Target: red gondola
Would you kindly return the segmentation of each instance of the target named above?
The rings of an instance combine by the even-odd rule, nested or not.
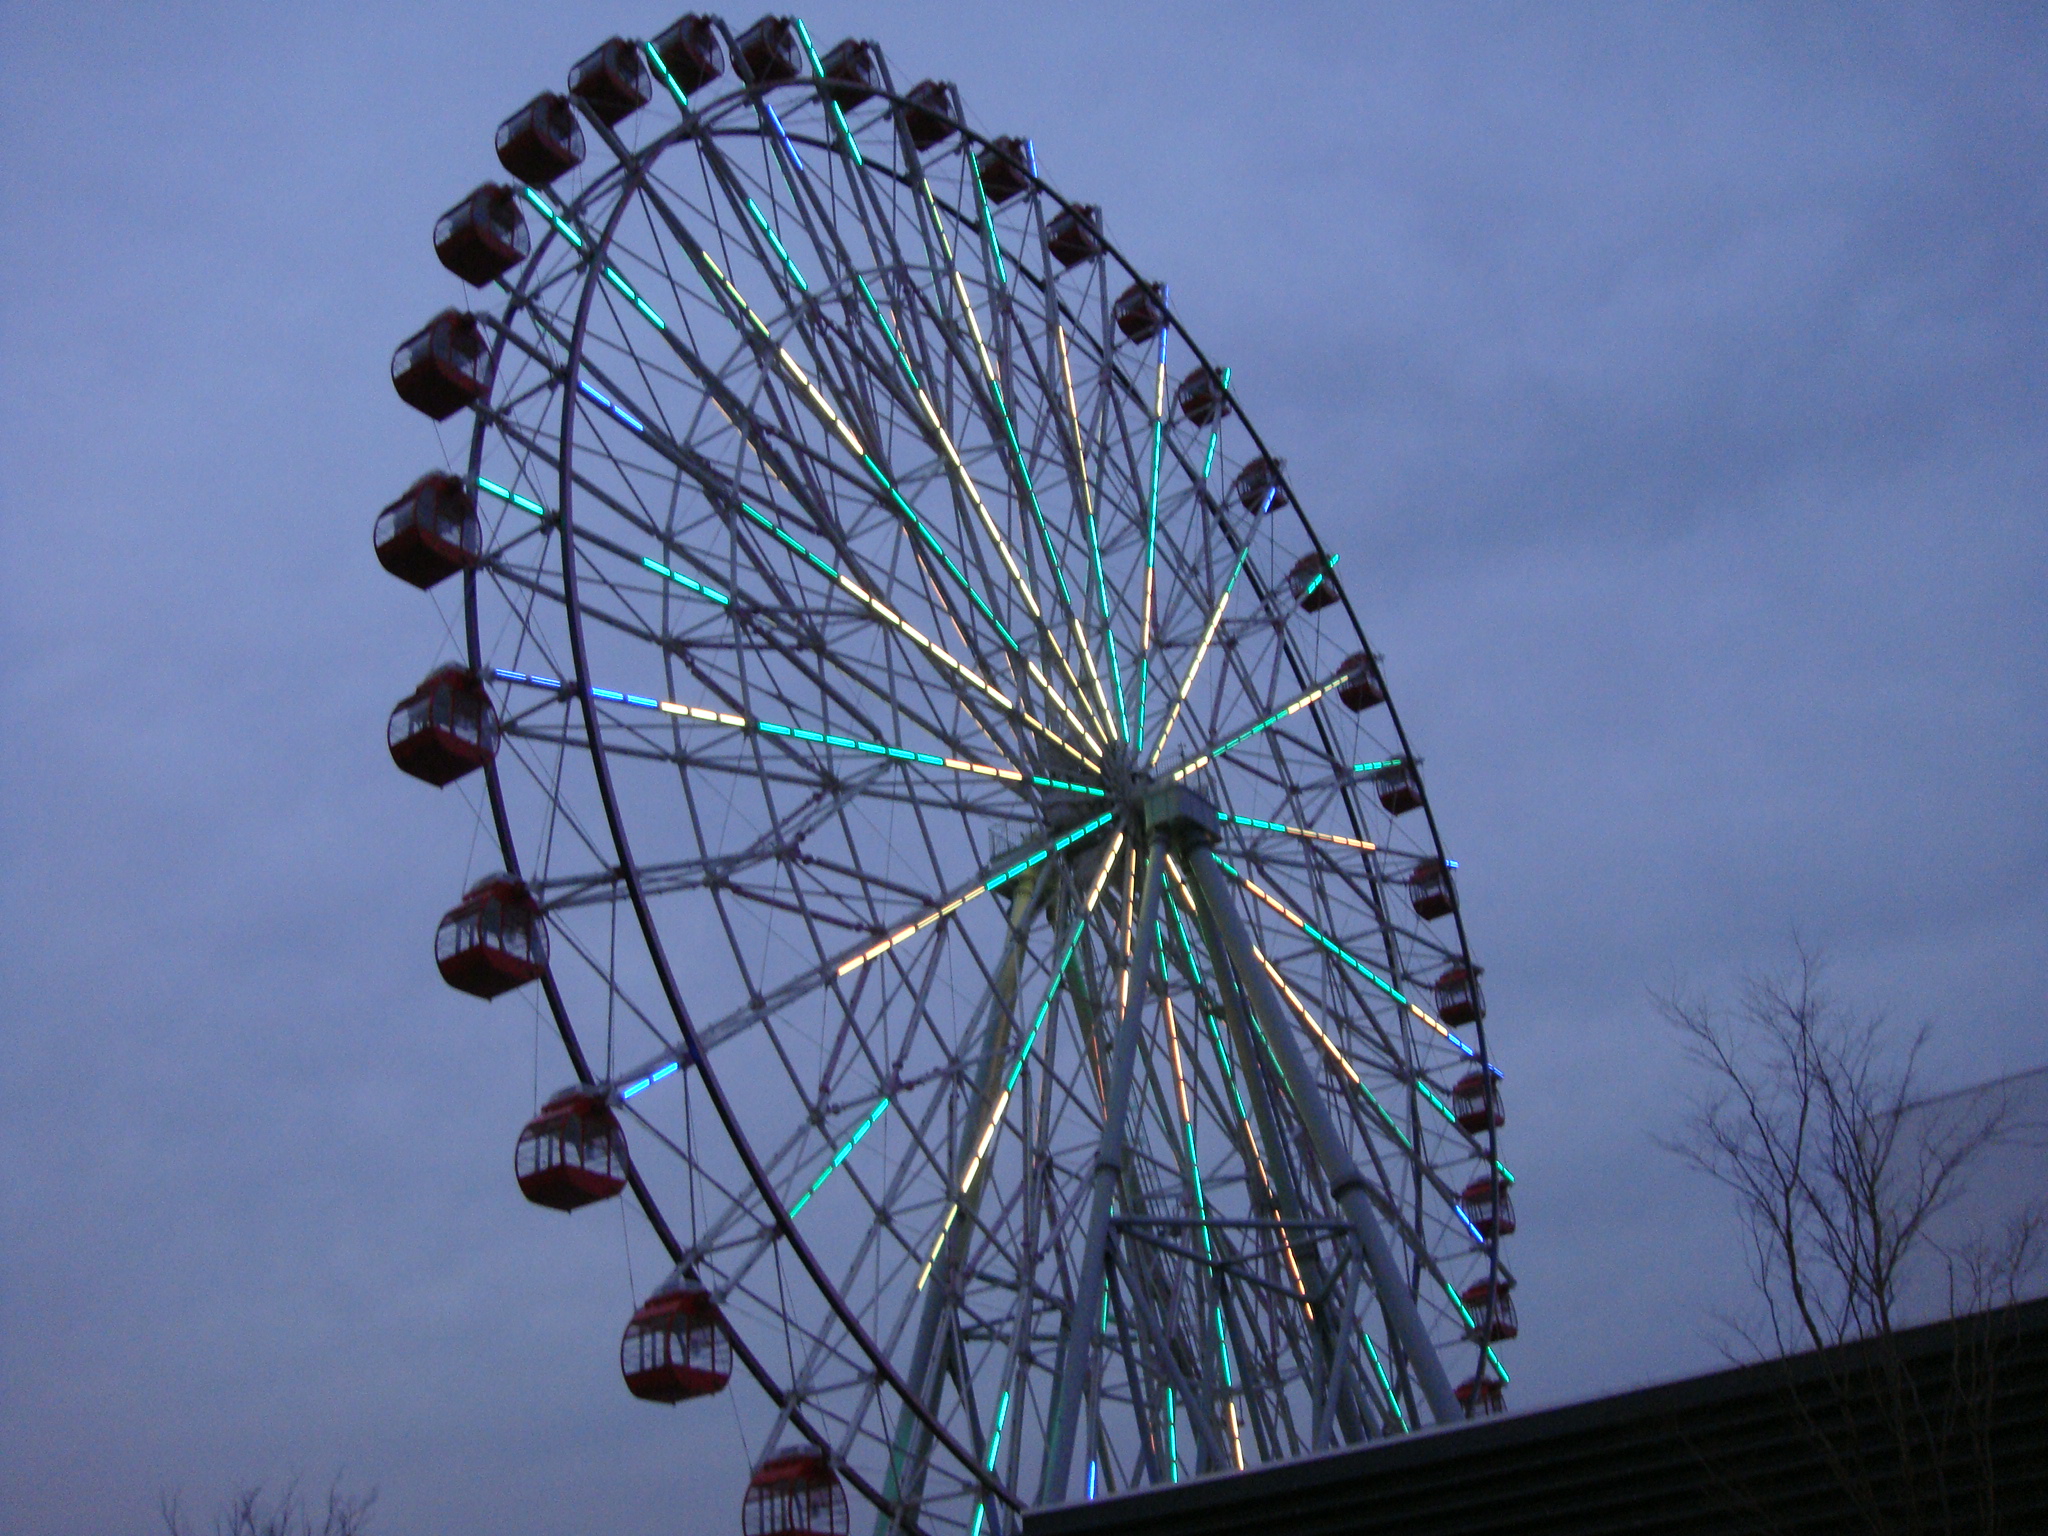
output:
[[[433,243],[438,258],[446,268],[473,286],[484,286],[529,255],[531,245],[515,191],[499,183],[484,183],[443,215],[434,228]]]
[[[601,44],[572,68],[568,80],[568,92],[602,122],[611,126],[645,105],[649,99],[648,71],[638,49],[622,38],[614,37]]]
[[[926,79],[912,87],[897,110],[898,121],[915,148],[922,152],[957,132],[961,110],[956,87],[950,82]]]
[[[635,1312],[621,1339],[621,1370],[629,1390],[636,1398],[670,1404],[714,1394],[725,1389],[731,1374],[731,1350],[717,1306],[705,1289],[677,1278],[664,1285]]]
[[[1490,1239],[1511,1234],[1516,1230],[1516,1219],[1508,1183],[1497,1175],[1487,1174],[1474,1180],[1460,1193],[1459,1204],[1482,1238]]]
[[[1429,859],[1418,863],[1408,877],[1407,884],[1411,905],[1418,916],[1426,920],[1434,920],[1454,913],[1457,909],[1456,893],[1451,874],[1443,860]]]
[[[625,1139],[605,1096],[580,1087],[555,1094],[520,1134],[515,1151],[515,1173],[521,1193],[534,1204],[566,1212],[613,1197],[625,1186],[628,1167]]]
[[[1465,1409],[1468,1417],[1495,1416],[1505,1411],[1502,1383],[1494,1377],[1475,1377],[1455,1387],[1454,1391],[1458,1401]]]
[[[1421,784],[1412,764],[1406,761],[1397,761],[1374,771],[1370,776],[1377,798],[1386,811],[1397,816],[1420,807],[1422,803]]]
[[[1179,410],[1190,421],[1199,426],[1211,425],[1229,411],[1230,403],[1222,378],[1206,367],[1200,367],[1189,373],[1176,388],[1176,402]]]
[[[1489,1071],[1474,1071],[1464,1076],[1453,1086],[1451,1097],[1453,1116],[1462,1128],[1475,1135],[1506,1124],[1497,1077]]]
[[[1245,465],[1236,478],[1233,488],[1238,501],[1249,512],[1258,515],[1289,505],[1289,496],[1281,481],[1286,461],[1262,456]]]
[[[1312,553],[1302,558],[1289,570],[1288,581],[1290,590],[1304,611],[1315,612],[1338,602],[1339,592],[1334,575],[1334,563],[1324,555]]]
[[[393,709],[387,727],[387,744],[393,760],[401,770],[439,788],[483,766],[493,757],[497,743],[497,725],[488,695],[474,672],[453,664],[437,669]]]
[[[1084,204],[1062,209],[1049,220],[1047,226],[1047,247],[1065,269],[1101,255],[1105,249],[1100,232],[1100,208]]]
[[[1386,701],[1387,695],[1375,658],[1369,652],[1359,652],[1347,657],[1339,669],[1349,677],[1339,692],[1340,701],[1356,713]]]
[[[714,19],[704,14],[688,13],[652,39],[652,46],[678,88],[688,94],[696,91],[723,73],[726,61],[723,44]]]
[[[1156,337],[1166,325],[1167,316],[1163,284],[1134,282],[1119,296],[1112,307],[1112,318],[1125,337],[1133,342],[1142,343]]]
[[[1504,1275],[1497,1283],[1490,1279],[1482,1279],[1460,1291],[1460,1299],[1473,1321],[1469,1336],[1479,1343],[1488,1344],[1510,1340],[1518,1336],[1518,1322],[1511,1293],[1515,1282]]]
[[[804,59],[801,44],[791,20],[783,16],[765,15],[738,37],[735,50],[737,65],[751,85],[764,86],[793,80],[803,71]]]
[[[443,917],[436,933],[436,960],[442,977],[451,987],[488,1000],[537,979],[545,970],[547,954],[544,920],[525,884],[496,873],[474,886],[461,903]]]
[[[384,569],[421,589],[431,588],[446,577],[477,563],[480,535],[472,499],[461,478],[442,472],[431,472],[417,479],[400,498],[385,507],[375,521],[373,535],[375,554]]]
[[[1016,197],[1031,185],[1032,152],[1026,140],[1014,137],[1000,137],[991,141],[976,157],[976,165],[983,192],[991,204],[1000,205]]]
[[[1436,978],[1432,985],[1439,1017],[1444,1024],[1456,1026],[1475,1023],[1484,1016],[1483,997],[1479,987],[1477,969],[1458,964],[1448,968]]]
[[[849,38],[839,43],[822,58],[824,94],[845,113],[853,110],[871,98],[883,85],[879,63],[873,45],[865,41]]]
[[[495,146],[499,161],[510,174],[530,185],[543,188],[580,163],[585,154],[581,124],[567,97],[545,91],[503,122],[496,131]]]
[[[453,309],[443,311],[397,349],[392,358],[391,374],[394,387],[402,400],[435,420],[441,420],[488,395],[492,380],[488,345],[475,316]]]
[[[838,1478],[824,1453],[809,1447],[779,1452],[765,1460],[751,1477],[743,1508],[743,1536],[845,1536],[849,1528],[848,1506]]]

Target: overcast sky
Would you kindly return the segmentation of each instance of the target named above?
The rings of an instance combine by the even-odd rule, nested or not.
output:
[[[1935,1028],[1933,1080],[1953,1086],[2044,1063],[2044,471],[2048,471],[2048,14],[2036,7],[939,4],[814,6],[813,33],[879,38],[903,77],[953,76],[980,128],[1032,135],[1048,179],[1104,207],[1118,245],[1157,275],[1279,452],[1346,575],[1428,771],[1488,986],[1521,1212],[1515,1405],[1551,1403],[1715,1365],[1712,1313],[1741,1294],[1720,1202],[1657,1149],[1691,1088],[1646,990],[1782,960],[1794,925],[1829,952],[1845,1000]],[[0,1172],[0,1532],[141,1533],[163,1488],[203,1511],[234,1483],[299,1473],[382,1487],[380,1529],[392,1533],[734,1532],[742,1474],[727,1446],[624,1394],[615,1341],[639,1290],[605,1213],[565,1225],[516,1197],[511,1137],[562,1065],[525,1010],[485,1009],[437,982],[429,945],[476,835],[460,806],[393,771],[382,723],[440,641],[431,611],[370,558],[370,518],[445,448],[384,381],[389,351],[449,294],[427,238],[435,215],[489,174],[495,123],[607,34],[648,35],[672,17],[628,4],[5,7],[0,738],[5,1167]]]

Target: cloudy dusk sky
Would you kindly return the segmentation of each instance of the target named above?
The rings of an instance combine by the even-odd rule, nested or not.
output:
[[[1510,1087],[1503,1146],[1518,1175],[1516,1407],[1542,1406],[1714,1367],[1743,1272],[1722,1198],[1659,1149],[1697,1087],[1649,995],[1784,963],[1795,929],[1827,954],[1843,1002],[1931,1028],[1929,1085],[1949,1088],[2048,1063],[2047,939],[2048,11],[2019,5],[946,4],[813,6],[812,34],[876,38],[901,78],[952,77],[977,128],[1032,137],[1046,179],[1104,216],[1232,381],[1342,568],[1430,778]],[[487,1009],[438,982],[430,946],[478,835],[464,808],[392,769],[384,717],[436,657],[439,621],[370,555],[375,511],[462,441],[397,402],[385,378],[391,348],[458,293],[429,248],[434,218],[496,167],[494,126],[605,36],[653,34],[671,13],[615,3],[29,6],[0,10],[7,143],[0,584],[0,1078],[10,1098],[0,1190],[0,1534],[143,1533],[168,1489],[204,1519],[233,1486],[294,1475],[381,1490],[376,1529],[391,1534],[736,1532],[745,1436],[722,1406],[694,1420],[632,1401],[617,1380],[618,1329],[654,1276],[607,1211],[566,1223],[521,1201],[508,1169],[516,1129],[567,1071],[524,1007]]]

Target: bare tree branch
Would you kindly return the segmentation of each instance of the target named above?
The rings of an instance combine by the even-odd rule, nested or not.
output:
[[[1750,1273],[1774,1353],[1825,1346],[1894,1330],[1905,1278],[1923,1255],[1947,1262],[1952,1299],[1981,1303],[2017,1294],[2044,1245],[2043,1215],[1949,1255],[1935,1245],[1930,1224],[1961,1197],[1986,1150],[2006,1138],[2012,1110],[2000,1097],[1974,1098],[1946,1114],[1908,1113],[1922,1102],[1926,1027],[1903,1037],[1880,1015],[1857,1015],[1837,1005],[1823,987],[1823,958],[1795,938],[1793,965],[1783,975],[1751,975],[1737,989],[1731,1009],[1673,991],[1652,998],[1708,1085],[1679,1135],[1660,1144],[1731,1192],[1746,1226]]]
[[[264,1484],[249,1485],[233,1493],[214,1517],[213,1536],[365,1536],[377,1494],[375,1488],[364,1494],[345,1493],[338,1478],[329,1486],[317,1526],[294,1477],[274,1501],[267,1499]],[[167,1492],[160,1495],[159,1510],[166,1536],[197,1536],[182,1512],[180,1495]]]

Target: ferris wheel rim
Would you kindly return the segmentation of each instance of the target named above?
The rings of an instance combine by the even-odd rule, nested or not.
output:
[[[604,746],[607,727],[598,710],[586,657],[582,608],[576,596],[574,494],[569,467],[577,427],[574,382],[585,362],[581,339],[598,282],[595,267],[587,267],[579,282],[577,337],[566,372],[572,386],[564,392],[558,526],[561,530],[567,620],[576,662],[575,695],[584,720],[590,761],[597,778],[622,876],[669,1008],[719,1109],[719,1117],[736,1151],[742,1156],[766,1206],[781,1208],[746,1132],[726,1104],[707,1053],[697,1050],[694,1021],[676,986],[665,939],[653,919],[610,776],[609,759]],[[567,1008],[550,974],[545,994],[580,1081],[595,1082]],[[516,875],[520,864],[496,762],[487,765],[493,816],[508,866]],[[789,1218],[778,1215],[778,1227],[803,1260],[822,1296],[832,1297],[836,1285],[815,1261]],[[477,627],[476,572],[466,574],[467,641],[473,667],[482,668],[486,661]],[[673,1256],[679,1261],[683,1255],[652,1196],[636,1180],[635,1194]],[[947,1445],[960,1466],[976,1474],[992,1494],[1016,1508],[1019,1501],[993,1479],[981,1476],[975,1457],[958,1445]],[[631,167],[620,165],[619,194],[600,249],[607,248],[618,220],[627,208],[635,176]],[[899,1378],[890,1382],[902,1402],[920,1416],[945,1444],[949,1437],[943,1426],[927,1416],[919,1400]],[[1166,322],[1199,363],[1209,367],[1209,360],[1169,306]],[[1302,503],[1288,487],[1296,522],[1319,554],[1325,552]],[[1413,761],[1406,732],[1390,697],[1384,701],[1392,731],[1406,757]],[[1367,643],[1349,591],[1337,592],[1353,632],[1362,647]],[[848,1313],[840,1318],[880,1367],[887,1362]],[[1431,804],[1423,801],[1429,845],[1443,858],[1443,847]],[[650,166],[672,141],[688,137],[677,130],[638,154]],[[1144,279],[1104,236],[1105,255],[1136,281]],[[1263,440],[1239,403],[1235,406],[1242,429],[1270,460]],[[487,423],[480,419],[472,447],[471,476],[477,475]],[[1477,1063],[1483,1068],[1491,1067],[1482,1020],[1477,1022]],[[1471,963],[1461,911],[1456,917],[1457,954]],[[985,147],[992,141],[963,124],[956,125],[963,142]],[[1034,188],[1065,209],[1071,206],[1032,173]],[[753,90],[720,99],[737,112]],[[774,1395],[765,1371],[755,1370],[757,1378]],[[1489,1156],[1498,1157],[1489,1131]],[[892,90],[888,99],[901,103]]]

